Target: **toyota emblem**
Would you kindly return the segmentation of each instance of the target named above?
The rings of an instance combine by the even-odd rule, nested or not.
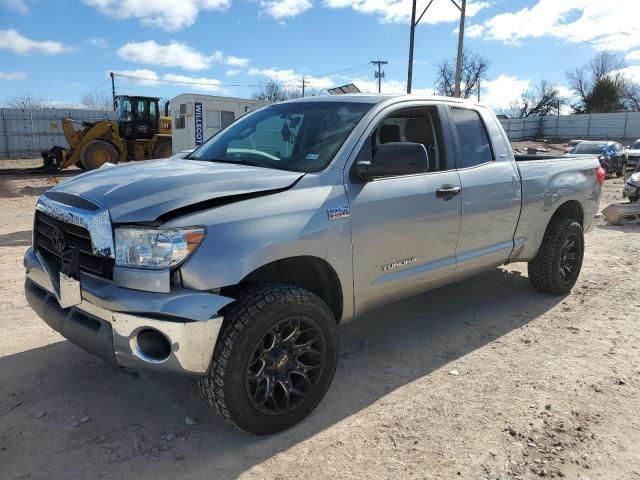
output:
[[[57,227],[53,227],[51,239],[52,245],[55,250],[59,253],[63,253],[65,246],[65,239],[63,233]]]

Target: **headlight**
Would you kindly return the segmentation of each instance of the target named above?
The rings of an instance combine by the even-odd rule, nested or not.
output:
[[[628,181],[631,182],[633,182],[637,184],[640,184],[640,172],[636,172],[631,175]]]
[[[205,234],[203,228],[169,229],[129,228],[116,228],[115,233],[116,266],[150,269],[165,269],[180,263],[196,248],[203,239]]]

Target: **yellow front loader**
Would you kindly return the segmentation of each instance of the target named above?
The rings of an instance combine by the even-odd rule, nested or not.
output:
[[[168,157],[172,155],[171,136],[171,120],[165,109],[165,116],[159,116],[158,97],[117,96],[118,120],[102,120],[95,122],[80,122],[69,119],[62,119],[63,132],[69,145],[69,149],[57,146],[42,154],[45,159],[45,167],[56,170],[75,165],[85,170],[98,168],[105,163],[116,163]]]

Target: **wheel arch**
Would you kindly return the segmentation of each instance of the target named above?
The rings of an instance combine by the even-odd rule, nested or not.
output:
[[[293,285],[306,289],[320,298],[329,306],[337,322],[341,320],[344,307],[344,296],[339,276],[333,267],[324,259],[314,256],[295,256],[276,260],[261,266],[246,275],[238,285],[223,288],[223,293],[233,297],[236,291],[248,286],[281,283]]]
[[[547,230],[553,219],[558,218],[567,218],[576,220],[581,226],[584,230],[584,212],[582,204],[576,200],[568,200],[560,205],[555,211],[549,220],[547,226]]]

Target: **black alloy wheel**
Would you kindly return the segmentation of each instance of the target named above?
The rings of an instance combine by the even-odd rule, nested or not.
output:
[[[254,349],[245,373],[245,387],[250,400],[256,409],[268,415],[279,415],[287,413],[301,405],[318,384],[324,364],[326,344],[322,331],[315,321],[308,317],[297,316],[284,319],[272,326],[260,339]]]
[[[566,240],[562,249],[560,259],[560,276],[563,282],[568,283],[575,282],[575,278],[579,272],[582,258],[582,241],[577,233],[572,233]]]

